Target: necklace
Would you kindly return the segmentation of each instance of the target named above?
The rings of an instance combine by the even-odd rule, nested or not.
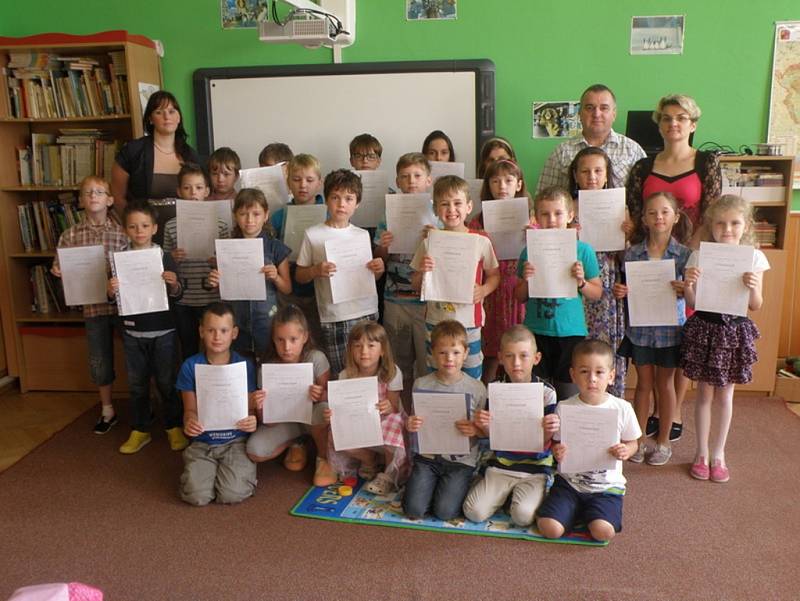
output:
[[[160,145],[153,143],[153,144],[155,148],[161,152],[162,154],[169,155],[174,155],[175,151],[174,150],[170,151],[166,151],[159,146]]]

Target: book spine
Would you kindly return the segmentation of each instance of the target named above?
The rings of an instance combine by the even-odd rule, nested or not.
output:
[[[29,147],[17,148],[17,157],[19,169],[20,181],[20,185],[32,185],[31,158],[31,151]]]

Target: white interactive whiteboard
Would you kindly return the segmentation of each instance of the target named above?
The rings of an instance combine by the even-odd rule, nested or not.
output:
[[[221,69],[202,69],[195,72],[194,79],[199,154],[206,156],[216,148],[228,145],[239,154],[244,168],[255,167],[260,150],[269,142],[285,142],[296,152],[309,152],[320,160],[324,174],[336,168],[349,167],[349,141],[358,134],[371,133],[383,144],[383,168],[393,173],[397,158],[403,153],[421,150],[423,140],[432,130],[441,129],[453,140],[457,161],[465,163],[467,177],[474,177],[476,158],[481,142],[494,135],[494,66],[489,60],[394,63],[372,63],[279,67],[252,67]]]

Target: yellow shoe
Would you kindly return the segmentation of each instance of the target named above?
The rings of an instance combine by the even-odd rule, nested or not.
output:
[[[293,443],[288,449],[284,457],[283,464],[286,469],[290,471],[302,471],[305,467],[307,463],[307,454],[305,445],[298,443]]]
[[[185,436],[181,428],[179,427],[174,427],[166,430],[167,436],[169,441],[170,447],[173,451],[181,451],[189,445],[189,440]]]
[[[134,454],[141,450],[145,446],[152,441],[150,433],[133,430],[132,431],[128,439],[119,449],[120,453],[125,454]]]
[[[337,482],[337,476],[327,460],[317,457],[316,462],[316,467],[313,482],[314,486],[325,487]]]

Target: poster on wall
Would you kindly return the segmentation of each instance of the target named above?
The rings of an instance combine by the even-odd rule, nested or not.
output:
[[[794,155],[799,161],[800,142],[800,21],[776,22],[770,101],[768,143],[782,144],[781,154]],[[800,168],[794,174],[793,188],[800,189]]]
[[[681,15],[674,15],[670,16],[633,16],[631,24],[630,55],[678,54],[682,54],[684,41],[684,25],[685,17]]]
[[[250,29],[258,27],[258,22],[267,20],[268,14],[268,5],[267,0],[220,0],[221,19],[222,29]]]
[[[408,21],[431,20],[455,20],[457,17],[457,0],[406,0],[406,17]]]
[[[532,107],[532,138],[564,138],[576,136],[581,133],[581,126],[579,118],[580,101],[534,101]]]

